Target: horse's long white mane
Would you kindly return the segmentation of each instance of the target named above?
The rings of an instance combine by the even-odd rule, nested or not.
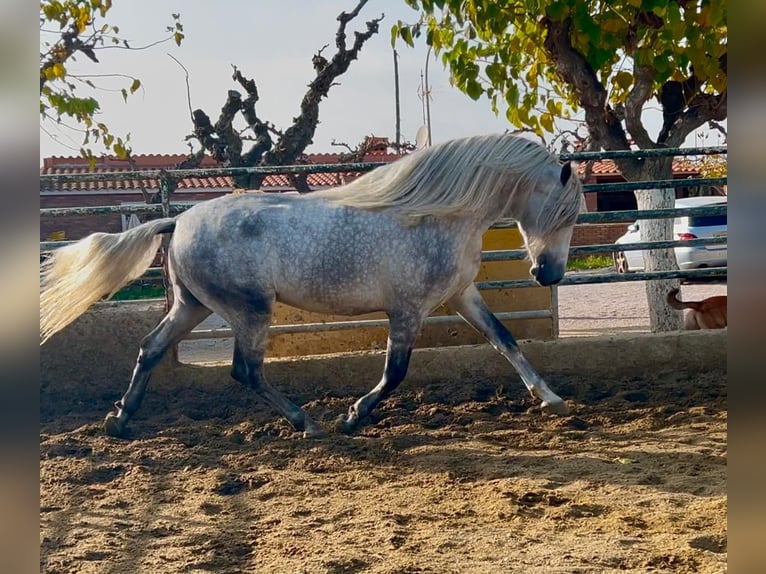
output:
[[[525,190],[532,191],[542,177],[556,173],[551,167],[558,165],[555,157],[539,144],[520,137],[504,134],[494,134],[455,139],[420,150],[387,165],[379,167],[350,183],[340,187],[314,192],[312,197],[323,197],[332,202],[348,206],[368,209],[393,208],[406,218],[417,220],[425,216],[445,216],[470,213],[482,218],[490,214],[501,215],[514,200],[517,193]],[[540,216],[551,221],[538,221],[544,227],[549,223],[574,219],[579,211],[579,187],[573,183],[577,177],[572,177],[566,190],[556,197]]]

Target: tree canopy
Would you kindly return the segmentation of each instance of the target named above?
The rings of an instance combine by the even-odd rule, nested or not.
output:
[[[588,131],[588,149],[625,150],[633,148],[680,147],[690,133],[707,123],[727,118],[727,2],[723,0],[506,0],[404,0],[421,14],[415,23],[398,22],[391,31],[393,45],[400,39],[411,46],[422,35],[450,70],[453,84],[475,100],[486,97],[496,114],[503,105],[510,125],[537,133],[554,132],[556,118],[582,117]],[[680,329],[680,318],[664,301],[669,288],[677,285],[677,280],[648,281],[646,285],[652,331]],[[672,157],[615,159],[623,175],[630,180],[670,179]],[[673,208],[674,190],[636,190],[638,209]],[[645,250],[645,267],[648,272],[678,269],[673,249]],[[642,241],[670,239],[671,219],[652,219],[641,225]],[[651,135],[642,116],[656,98],[662,112],[662,127]]]
[[[112,0],[40,0],[40,103],[41,125],[48,123],[70,127],[82,132],[82,146],[80,151],[83,156],[93,158],[89,144],[100,142],[119,157],[127,157],[129,134],[122,136],[113,134],[105,123],[97,121],[100,105],[93,93],[99,87],[98,82],[107,77],[120,77],[126,82],[120,89],[124,100],[141,88],[140,79],[118,73],[88,74],[76,72],[71,69],[81,56],[94,63],[99,63],[98,52],[107,48],[138,49],[119,36],[120,27],[106,22],[109,11],[112,7]],[[172,14],[172,24],[166,27],[168,36],[155,43],[173,41],[179,46],[184,36],[179,14]],[[75,127],[67,124],[67,120],[75,122]]]
[[[582,111],[591,138],[601,149],[629,149],[631,141],[641,148],[678,147],[690,133],[711,120],[725,120],[727,99],[727,2],[720,0],[515,0],[500,3],[490,0],[404,0],[421,15],[414,25],[399,21],[392,29],[392,43],[400,38],[411,46],[417,36],[423,36],[451,71],[453,84],[475,100],[485,96],[496,113],[505,103],[507,120],[515,127],[531,129],[538,133],[553,132],[555,118],[570,118]],[[663,112],[663,125],[658,134],[649,135],[640,115],[652,98],[657,98]],[[624,165],[622,170],[636,179],[635,166]]]

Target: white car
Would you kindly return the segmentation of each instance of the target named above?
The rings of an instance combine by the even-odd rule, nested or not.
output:
[[[692,215],[674,218],[673,240],[688,240],[727,236],[727,214],[721,215]],[[680,246],[674,247],[679,269],[685,269],[727,266],[727,244],[722,244],[688,247]],[[637,250],[613,252],[615,270],[620,273],[644,270],[643,250]],[[681,208],[722,205],[727,205],[727,196],[708,196],[676,199],[675,208]],[[627,227],[627,232],[617,240],[615,244],[641,243],[638,221]]]

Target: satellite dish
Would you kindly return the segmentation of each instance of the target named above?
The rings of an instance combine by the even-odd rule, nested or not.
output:
[[[416,134],[415,143],[416,149],[422,149],[428,146],[429,138],[429,131],[427,126],[423,125],[418,129]]]

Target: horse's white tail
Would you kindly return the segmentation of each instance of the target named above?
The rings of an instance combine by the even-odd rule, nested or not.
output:
[[[95,233],[75,243],[56,250],[41,266],[40,303],[40,325],[41,345],[81,315],[93,304],[105,296],[111,296],[127,283],[139,277],[151,263],[161,242],[161,233],[173,232],[176,220],[167,218],[150,221],[121,233]]]

